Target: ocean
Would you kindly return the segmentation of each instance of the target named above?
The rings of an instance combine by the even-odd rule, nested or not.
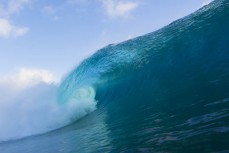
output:
[[[11,128],[12,124],[2,126],[2,132],[0,132],[0,153],[80,153],[121,152],[126,153],[147,152],[201,153],[219,152],[224,153],[229,152],[229,0],[216,0],[197,11],[154,32],[117,44],[111,44],[99,50],[94,54],[86,59],[63,80],[60,85],[41,85],[35,91],[40,92],[31,100],[38,99],[46,102],[39,106],[39,111],[27,111],[26,115],[30,117],[26,123],[21,121],[15,128]],[[48,105],[49,100],[55,102]],[[33,122],[33,126],[27,124]]]

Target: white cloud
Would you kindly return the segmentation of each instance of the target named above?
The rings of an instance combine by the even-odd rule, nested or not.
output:
[[[107,15],[112,18],[119,17],[128,17],[132,11],[138,7],[138,3],[130,1],[111,0],[101,0],[101,2],[102,2],[105,9]]]
[[[9,14],[10,13],[16,13],[20,11],[24,6],[29,4],[31,1],[29,0],[10,0],[8,7]]]
[[[75,5],[84,4],[86,3],[90,0],[68,0],[66,1],[70,4],[77,4]]]
[[[23,68],[19,70],[17,75],[16,75],[19,82],[26,85],[27,84],[43,82],[46,83],[52,83],[56,81],[56,80],[53,75],[53,74],[48,71],[49,70],[41,69],[33,69]]]
[[[31,2],[31,0],[9,0],[8,3],[4,4],[6,5],[0,4],[1,5],[0,10],[0,15],[3,16],[9,16],[16,13],[20,12],[25,6],[30,4]]]
[[[13,15],[19,13],[25,6],[30,4],[32,0],[8,0],[7,2],[3,3],[0,2],[0,37],[3,38],[17,37],[25,35],[29,30],[29,28],[27,27],[20,27],[16,26],[11,23],[10,24],[9,18]]]
[[[202,7],[206,5],[207,5],[213,1],[214,0],[206,0],[202,3]]]
[[[54,21],[60,20],[59,19],[59,15],[58,17],[57,13],[59,9],[60,8],[53,7],[55,6],[48,5],[46,6],[44,6],[42,10],[42,14],[43,12],[44,14],[52,17]]]
[[[13,37],[17,37],[25,35],[29,30],[29,28],[25,27],[18,27],[13,25],[6,19],[0,18],[0,37],[5,38]]]
[[[55,14],[56,13],[56,9],[52,6],[44,6],[42,12],[46,14]]]
[[[54,75],[47,70],[43,69],[35,69],[21,68],[14,74],[9,75],[2,78],[0,78],[0,85],[4,85],[8,87],[14,86],[12,87],[21,89],[34,86],[41,83],[45,83],[49,84],[54,83],[58,83],[58,81],[54,76]]]

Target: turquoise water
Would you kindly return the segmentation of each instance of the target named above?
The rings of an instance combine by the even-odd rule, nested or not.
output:
[[[63,152],[71,153],[76,152],[165,152],[198,152],[202,153],[215,152],[229,152],[229,19],[229,0],[216,0],[211,4],[184,18],[174,22],[158,31],[118,44],[112,44],[100,50],[84,61],[65,78],[58,90],[58,105],[63,106],[73,103],[78,103],[81,110],[70,118],[71,124],[59,129],[43,134],[10,141],[5,141],[0,144],[0,153],[29,152],[40,152],[44,153]]]

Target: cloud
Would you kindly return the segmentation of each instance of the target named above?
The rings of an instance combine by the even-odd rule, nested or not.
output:
[[[84,4],[88,2],[90,0],[68,0],[66,1],[70,4],[76,4],[76,5],[80,4]]]
[[[206,0],[202,3],[202,7],[206,5],[207,5],[213,1],[214,0]]]
[[[138,7],[138,3],[130,1],[122,1],[118,0],[120,1],[114,0],[101,0],[102,3],[105,9],[107,15],[112,18],[121,17],[128,17],[132,11]]]
[[[56,9],[52,6],[44,6],[42,12],[46,14],[55,14],[56,13]]]
[[[2,38],[17,37],[25,35],[29,30],[29,28],[25,27],[18,27],[11,24],[7,19],[1,18],[0,19],[0,37]]]
[[[21,89],[31,87],[41,83],[51,84],[54,83],[58,83],[58,79],[55,78],[54,75],[47,70],[43,69],[35,69],[21,68],[14,74],[9,75],[2,78],[0,78],[0,86],[5,86],[9,87],[14,86],[12,87]]]
[[[31,0],[8,0],[8,1],[0,3],[0,38],[4,38],[17,37],[25,35],[27,32],[28,34],[29,28],[27,27],[22,27],[16,26],[11,23],[10,22],[10,17],[15,14],[19,13],[25,6],[30,4],[33,1]]]
[[[58,8],[55,7],[50,5],[46,5],[48,6],[44,6],[42,10],[43,15],[44,14],[52,17],[54,21],[55,21],[59,20],[59,16],[57,15],[56,15],[58,11]]]
[[[4,4],[6,5],[0,4],[0,15],[6,17],[7,15],[7,17],[16,13],[20,12],[25,6],[30,4],[31,2],[31,0],[9,0],[8,3]]]

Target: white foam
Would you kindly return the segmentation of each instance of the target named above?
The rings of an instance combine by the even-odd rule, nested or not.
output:
[[[58,85],[49,80],[52,77],[44,77],[38,76],[41,74],[47,76],[48,73],[34,73],[37,75],[28,75],[29,77],[24,77],[22,82],[15,77],[9,77],[9,79],[4,79],[0,81],[0,141],[6,141],[20,138],[32,135],[44,133],[61,127],[66,125],[77,119],[82,117],[87,114],[95,110],[96,106],[96,101],[94,100],[95,94],[94,89],[90,87],[78,89],[68,102],[64,104],[57,104],[57,95]],[[13,81],[8,81],[14,78]],[[25,83],[23,86],[23,81]]]

